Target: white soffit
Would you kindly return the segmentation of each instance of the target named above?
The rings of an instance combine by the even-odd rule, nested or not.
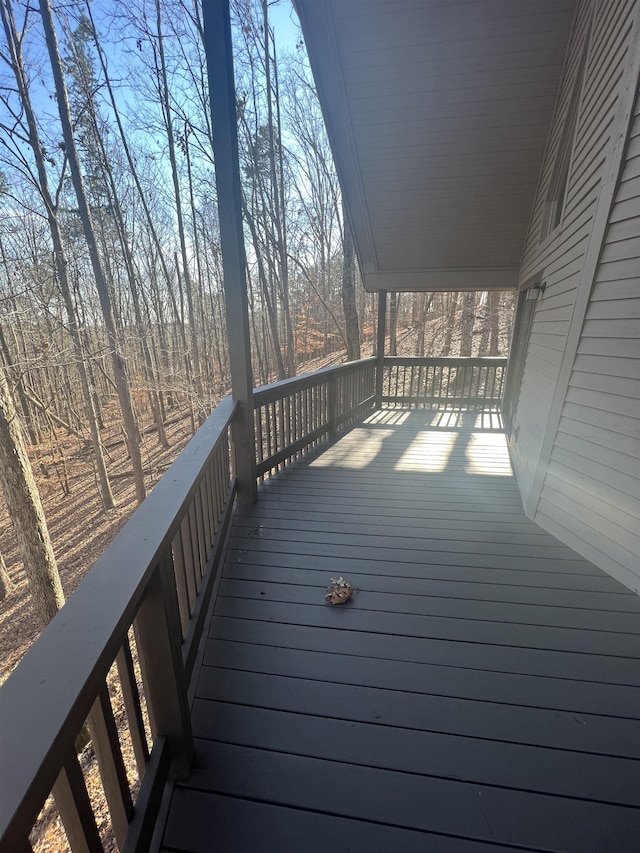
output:
[[[369,290],[495,289],[516,286],[518,269],[559,83],[576,0],[314,0],[295,0],[353,230],[365,287]]]

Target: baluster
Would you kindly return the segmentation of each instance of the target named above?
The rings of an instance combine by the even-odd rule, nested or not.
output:
[[[503,386],[505,371],[505,369],[502,365],[494,368],[494,393],[496,405],[500,402],[503,392]],[[496,394],[495,389],[496,377],[499,370],[499,386]]]
[[[337,402],[336,397],[337,391],[335,374],[331,373],[328,379],[327,396],[328,418],[328,427],[329,435],[332,436],[336,434],[336,408]]]
[[[207,528],[209,549],[212,547],[215,535],[215,517],[216,511],[213,484],[213,474],[215,467],[217,457],[218,459],[220,443],[219,443],[212,456],[207,466],[204,478],[207,502]]]
[[[112,709],[106,684],[101,687],[88,718],[89,729],[110,814],[115,837],[121,850],[127,833],[130,818],[133,812],[133,805],[119,742],[117,728]]]
[[[187,511],[181,523],[180,530],[180,538],[182,549],[184,571],[187,582],[187,586],[189,599],[189,609],[190,615],[193,611],[197,590],[195,567],[195,556],[193,552],[193,540],[190,523],[189,512]]]
[[[146,765],[149,759],[149,752],[145,732],[140,700],[131,651],[128,638],[125,638],[125,642],[117,654],[116,661],[130,733],[139,778],[142,779],[144,774]]]
[[[269,406],[265,405],[263,408],[265,419],[266,426],[267,446],[267,458],[271,457],[273,453],[272,434],[272,428],[270,412]]]
[[[171,545],[174,558],[175,576],[182,630],[183,637],[185,635],[191,612],[192,602],[190,598],[181,539],[181,532],[179,529],[173,540]]]
[[[73,853],[104,853],[99,833],[87,790],[83,774],[75,752],[70,752],[54,785],[52,793],[62,820],[67,837]]]
[[[223,442],[219,445],[219,449],[214,456],[214,466],[212,472],[212,491],[214,511],[214,536],[217,531],[220,522],[221,510],[223,501],[226,494],[226,489],[222,489],[221,484],[225,478],[224,473],[224,464],[225,454],[228,453],[228,439],[225,435]]]
[[[208,557],[208,551],[206,544],[204,525],[204,520],[201,483],[196,489],[193,500],[194,506],[194,512],[196,520],[196,527],[198,538],[199,560],[199,582],[203,575]]]
[[[194,499],[192,499],[188,508],[189,527],[191,538],[191,548],[193,559],[193,570],[196,587],[196,592],[199,588],[201,558],[195,504]]]
[[[256,443],[257,463],[261,463],[265,457],[263,426],[262,408],[260,406],[257,410],[256,424],[257,428],[257,439]],[[264,482],[264,476],[262,474],[259,481]]]

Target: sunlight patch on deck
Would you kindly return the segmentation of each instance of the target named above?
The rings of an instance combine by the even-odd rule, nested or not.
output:
[[[465,449],[467,460],[466,473],[488,476],[501,476],[512,477],[513,473],[505,437],[503,433],[488,433],[472,433]]]
[[[504,426],[501,413],[493,410],[481,411],[476,417],[475,428],[482,429],[503,430]]]
[[[444,471],[447,467],[451,453],[458,437],[457,432],[439,432],[425,431],[418,434],[395,465],[393,470],[430,473],[436,473]]]
[[[435,413],[431,422],[431,426],[434,427],[454,429],[460,426],[462,421],[462,413],[458,411],[442,410]]]
[[[377,429],[373,431],[365,429],[355,428],[340,439],[338,443],[328,449],[318,458],[310,463],[309,467],[338,467],[356,469],[365,468],[374,461],[381,451],[384,440],[394,435],[394,429]]]
[[[374,424],[397,425],[404,424],[412,414],[410,410],[398,410],[390,409],[375,412],[364,420],[365,425],[370,423]]]

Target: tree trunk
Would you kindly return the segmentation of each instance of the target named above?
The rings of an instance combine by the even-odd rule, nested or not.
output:
[[[398,311],[399,295],[396,291],[389,293],[389,356],[397,356],[397,329]]]
[[[447,358],[450,354],[452,337],[455,320],[456,311],[458,304],[458,292],[450,293],[450,300],[447,310],[446,319],[445,338],[443,346],[442,356]]]
[[[345,327],[347,346],[347,359],[351,361],[360,359],[360,335],[356,302],[355,283],[355,254],[353,240],[349,223],[343,206],[343,259],[342,282],[342,297],[345,321]]]
[[[291,377],[295,375],[295,347],[289,297],[289,280],[288,261],[286,245],[285,211],[281,203],[283,199],[280,189],[277,175],[272,98],[271,61],[269,43],[270,33],[268,19],[268,0],[262,0],[263,12],[265,54],[264,58],[265,66],[266,92],[268,123],[270,176],[271,182],[271,199],[275,231],[275,240],[278,252],[280,292],[283,309],[286,347],[285,352],[285,359],[287,375]],[[279,137],[278,141],[281,148],[282,142]]]
[[[194,371],[195,389],[198,396],[198,409],[202,411],[203,399],[202,379],[196,322],[193,300],[192,286],[187,253],[180,186],[175,148],[175,143],[165,56],[160,1],[155,0],[158,47],[158,54],[160,62],[160,74],[159,89],[167,134],[168,151],[169,155],[176,207],[176,214],[182,261],[182,270],[184,277],[188,311],[190,340]]]
[[[500,308],[500,301],[501,295],[499,291],[490,291],[488,296],[489,316],[490,331],[489,342],[489,356],[497,356],[499,352],[499,330]]]
[[[98,417],[91,390],[78,320],[71,294],[68,271],[68,264],[55,204],[50,192],[43,152],[37,130],[37,125],[24,70],[21,48],[10,7],[3,2],[0,6],[1,15],[21,103],[25,113],[29,135],[29,143],[35,158],[38,177],[38,187],[47,211],[47,219],[53,245],[54,262],[62,295],[72,340],[96,465],[100,495],[103,507],[108,511],[116,505],[110,485],[100,439]]]
[[[8,573],[2,553],[0,553],[0,603],[11,595],[14,590],[14,585]]]
[[[473,330],[475,318],[475,292],[470,291],[463,294],[463,299],[461,323],[460,327],[461,333],[460,356],[467,357],[472,355]]]
[[[141,504],[146,494],[138,436],[124,361],[121,354],[108,285],[98,250],[96,238],[74,138],[67,94],[49,0],[40,0],[40,10],[55,84],[57,104],[62,126],[66,155],[77,201],[85,239],[87,244],[109,344],[113,372],[124,423],[125,437],[133,473],[137,500]]]
[[[22,433],[9,387],[3,372],[0,372],[0,483],[15,532],[40,627],[44,628],[65,602],[55,559],[46,524],[41,501],[26,452]]]
[[[420,294],[421,298],[419,303],[417,320],[418,330],[414,354],[415,356],[420,357],[425,356],[425,333],[428,314],[434,297],[434,292]]]

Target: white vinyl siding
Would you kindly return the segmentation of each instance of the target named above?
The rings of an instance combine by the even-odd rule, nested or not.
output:
[[[535,519],[582,554],[636,590],[640,590],[640,155],[640,109],[637,105],[620,183],[610,219],[576,356]]]
[[[584,2],[579,6],[566,60],[566,64],[524,251],[520,275],[520,286],[541,278],[547,283],[544,297],[537,303],[524,372],[519,404],[513,422],[518,437],[510,446],[525,507],[530,497],[562,364],[563,356],[591,236],[608,154],[613,144],[614,121],[620,100],[626,56],[629,52],[638,5],[636,0],[611,0],[595,4]],[[581,87],[575,140],[561,225],[543,238],[544,210],[568,111],[576,86]],[[582,80],[577,79],[585,47],[587,51]]]

